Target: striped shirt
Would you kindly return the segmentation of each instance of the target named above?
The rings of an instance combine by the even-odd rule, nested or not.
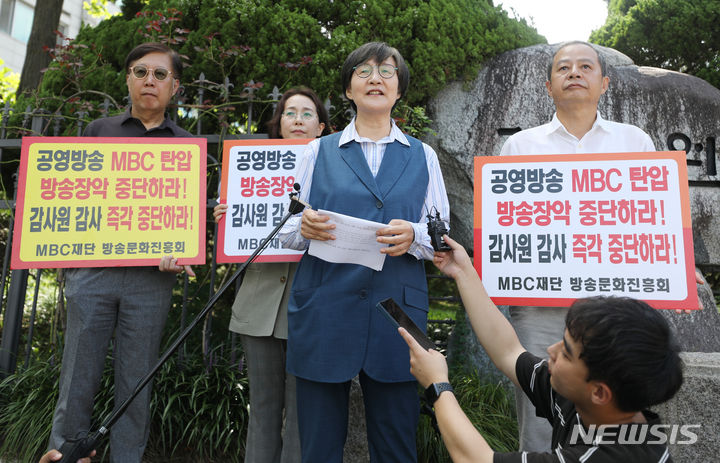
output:
[[[573,403],[555,392],[550,385],[550,376],[546,361],[525,351],[516,361],[516,372],[519,383],[528,397],[536,407],[537,416],[548,420],[553,427],[551,453],[515,452],[494,454],[493,463],[667,463],[672,462],[667,446],[658,442],[657,435],[648,431],[651,426],[660,424],[659,416],[649,411],[643,410],[647,423],[633,423],[606,427],[606,432],[598,432],[598,428],[583,425]]]
[[[419,259],[432,259],[434,253],[427,230],[427,213],[437,210],[448,228],[450,211],[445,187],[437,156],[434,150],[426,144],[422,143],[427,165],[429,179],[424,201],[423,211],[416,223],[412,223],[414,231],[414,241],[407,252]],[[376,141],[358,135],[354,118],[343,131],[339,139],[339,146],[352,142],[357,142],[360,146],[373,176],[377,175],[388,144],[397,141],[409,147],[409,141],[396,124],[392,120],[390,135]],[[317,139],[308,144],[298,168],[296,180],[301,186],[300,199],[307,201],[311,192],[314,169],[321,141]],[[299,250],[305,250],[310,242],[300,234],[301,213],[289,219],[279,233],[279,237],[283,247]]]

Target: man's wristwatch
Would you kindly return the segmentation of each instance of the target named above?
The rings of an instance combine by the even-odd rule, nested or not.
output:
[[[444,382],[439,383],[433,383],[425,389],[425,397],[429,405],[432,407],[439,397],[441,393],[447,391],[454,392],[452,387],[450,383]]]

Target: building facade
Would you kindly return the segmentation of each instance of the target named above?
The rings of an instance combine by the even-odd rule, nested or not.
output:
[[[0,59],[4,60],[4,65],[8,67],[14,72],[21,73],[25,57],[27,43],[31,31],[34,12],[37,5],[42,6],[43,0],[0,0]],[[64,37],[75,38],[83,24],[95,25],[102,19],[91,16],[84,10],[83,5],[84,0],[64,0],[60,22],[58,29]],[[119,12],[120,1],[108,1],[107,9],[112,14]]]

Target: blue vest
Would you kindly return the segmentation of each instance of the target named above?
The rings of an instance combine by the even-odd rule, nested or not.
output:
[[[362,265],[329,263],[305,253],[299,265],[293,285],[288,310],[288,339],[287,368],[290,373],[309,380],[324,382],[342,382],[350,380],[362,370],[373,379],[384,382],[411,381],[408,347],[392,325],[375,306],[381,300],[392,297],[424,332],[426,327],[428,306],[427,287],[423,261],[407,254],[397,257],[386,257],[382,271],[378,272]],[[322,138],[314,170],[309,202],[313,209],[323,209],[382,223],[395,219],[417,222],[421,215],[429,178],[422,142],[408,136],[410,147],[396,141],[388,145],[377,175],[374,179],[359,144],[353,140],[338,148],[339,133]]]

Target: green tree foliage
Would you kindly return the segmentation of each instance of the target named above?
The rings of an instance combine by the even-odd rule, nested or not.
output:
[[[196,351],[190,353],[181,365],[174,356],[161,368],[155,378],[151,399],[151,433],[144,461],[164,462],[171,461],[194,461],[237,462],[242,461],[248,419],[247,398],[247,378],[242,372],[242,365],[232,364],[221,359],[210,368],[206,366],[202,355]],[[4,461],[36,462],[46,450],[59,389],[60,363],[38,360],[26,368],[20,368],[17,372],[0,382],[0,455]],[[97,424],[107,418],[113,410],[114,380],[112,361],[107,360],[102,383],[94,400],[93,431],[97,429]],[[107,437],[97,449],[103,461],[107,461]]]
[[[256,101],[270,101],[267,95],[275,84],[282,90],[299,83],[312,87],[323,98],[333,98],[333,121],[339,125],[345,122],[347,105],[338,99],[342,92],[338,73],[347,54],[362,43],[373,40],[385,41],[398,48],[409,63],[412,83],[404,102],[414,106],[423,104],[450,80],[474,77],[484,61],[504,51],[541,42],[543,38],[524,22],[518,22],[488,0],[346,0],[341,2],[324,0],[149,0],[128,2],[121,15],[108,19],[95,28],[84,27],[73,44],[73,64],[54,63],[47,72],[36,99],[54,102],[53,111],[62,104],[64,113],[80,110],[78,105],[101,101],[101,96],[89,94],[89,90],[106,93],[122,106],[126,92],[122,64],[127,51],[142,42],[154,39],[168,43],[183,55],[186,65],[183,78],[187,103],[196,104],[198,91],[204,89],[203,103],[224,105],[211,111],[218,116],[216,128],[204,125],[204,130],[236,130],[243,122],[247,101],[244,97],[244,83],[254,80]],[[267,120],[270,110],[263,106],[263,113],[253,117]],[[227,88],[223,85],[225,78],[236,87]]]
[[[704,79],[720,89],[720,9],[720,5],[717,0],[610,0],[609,5],[609,13],[605,25],[591,34],[590,41],[616,49],[628,55],[636,64],[659,67],[688,73]]]
[[[89,0],[83,2],[83,8],[90,16],[102,19],[106,19],[112,16],[107,8],[108,0]]]
[[[623,15],[627,14],[628,10],[637,3],[636,0],[605,0],[608,4],[608,8],[609,14]]]
[[[122,0],[121,10],[122,14],[129,18],[133,17],[135,14],[145,8],[147,4],[147,0]]]
[[[15,91],[19,83],[19,74],[14,72],[8,67],[4,65],[4,61],[0,58],[0,102],[4,103],[8,101],[12,103],[15,98]]]

